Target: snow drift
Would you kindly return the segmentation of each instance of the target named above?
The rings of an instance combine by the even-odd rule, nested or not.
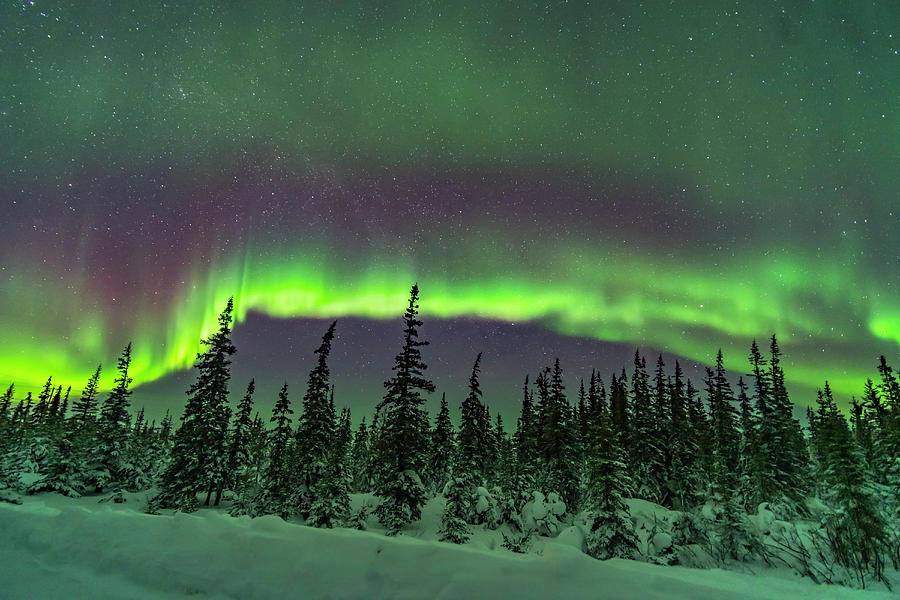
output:
[[[449,599],[554,598],[702,600],[771,599],[888,598],[887,594],[816,585],[807,581],[713,570],[703,571],[620,560],[596,561],[569,545],[548,540],[541,555],[523,555],[458,546],[404,536],[389,538],[377,533],[343,529],[323,530],[287,523],[277,517],[233,518],[209,509],[196,513],[153,516],[138,512],[134,506],[112,506],[46,496],[27,499],[23,505],[0,504],[0,597],[5,599],[78,598],[150,598],[330,599],[431,598]]]

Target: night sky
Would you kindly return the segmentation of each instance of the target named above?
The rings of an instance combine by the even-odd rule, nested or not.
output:
[[[523,377],[561,356],[570,392],[593,366],[607,374],[629,363],[635,347],[682,361],[696,374],[722,347],[728,367],[743,374],[750,342],[778,333],[794,401],[807,405],[827,377],[845,403],[874,372],[879,353],[900,367],[900,14],[894,2],[561,2],[530,4],[454,2],[249,3],[34,2],[0,5],[0,383],[32,391],[50,375],[78,391],[100,361],[110,374],[122,346],[134,340],[136,391],[132,401],[153,411],[182,405],[198,343],[232,294],[237,305],[234,395],[255,375],[265,406],[285,378],[298,401],[319,339],[333,317],[339,320],[332,367],[338,403],[366,412],[379,400],[401,341],[401,316],[411,283],[420,284],[426,362],[441,391],[458,405],[474,356],[483,349],[484,400],[513,417]]]

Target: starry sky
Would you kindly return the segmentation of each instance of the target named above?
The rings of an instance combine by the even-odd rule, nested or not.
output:
[[[111,367],[124,344],[134,340],[135,402],[152,410],[181,406],[198,344],[231,294],[237,302],[235,394],[255,375],[264,404],[286,378],[299,398],[318,340],[333,317],[339,319],[333,368],[337,401],[367,412],[378,400],[401,338],[401,316],[411,283],[420,283],[429,373],[453,403],[459,402],[474,356],[482,349],[485,401],[508,412],[519,399],[522,378],[561,356],[571,390],[593,366],[607,374],[629,363],[635,348],[698,372],[723,348],[728,368],[744,374],[750,341],[778,333],[795,402],[807,405],[826,378],[845,402],[860,391],[881,353],[900,364],[900,13],[891,2],[559,2],[549,3],[464,2],[220,3],[45,2],[34,0],[0,5],[0,380],[31,390],[51,375],[79,390],[98,362]]]

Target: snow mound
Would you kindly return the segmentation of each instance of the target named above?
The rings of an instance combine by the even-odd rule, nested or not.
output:
[[[233,518],[213,510],[170,516],[147,516],[130,507],[50,502],[29,498],[23,505],[0,504],[0,598],[172,599],[177,598],[305,599],[508,598],[524,599],[617,598],[716,600],[763,598],[817,599],[889,597],[883,594],[816,585],[806,581],[659,566],[623,560],[595,561],[566,543],[547,542],[542,555],[524,555],[470,548],[401,536],[394,538],[349,529],[321,530],[287,523],[276,517]]]

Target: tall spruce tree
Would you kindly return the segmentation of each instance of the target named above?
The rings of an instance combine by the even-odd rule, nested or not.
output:
[[[418,319],[419,286],[413,284],[407,309],[404,314],[404,339],[401,351],[395,358],[392,377],[385,382],[386,393],[379,407],[384,412],[384,422],[379,435],[379,461],[382,467],[376,481],[376,494],[382,499],[376,511],[380,521],[391,535],[396,534],[407,524],[421,517],[421,510],[426,498],[422,477],[428,459],[422,450],[426,447],[429,424],[423,405],[425,401],[421,394],[435,391],[434,384],[423,375],[427,367],[422,358],[420,348],[429,343],[419,339],[418,331],[423,322]]]
[[[589,450],[587,486],[585,506],[589,516],[589,527],[585,534],[585,553],[602,560],[616,557],[623,558],[633,558],[637,552],[637,540],[631,526],[628,507],[624,501],[624,496],[631,487],[618,436],[611,428],[612,422],[608,417],[595,421],[595,430]]]
[[[129,374],[132,346],[129,342],[117,362],[117,375],[114,380],[112,390],[101,406],[96,437],[95,460],[98,467],[91,482],[99,489],[105,492],[112,492],[116,501],[122,500],[121,491],[123,483],[125,452],[129,437],[130,417],[128,410],[130,403],[129,398],[132,392],[130,386],[133,380]]]
[[[696,466],[700,478],[698,492],[705,493],[709,482],[712,469],[713,446],[711,425],[709,417],[704,407],[703,400],[689,378],[686,387],[686,405],[691,436],[696,445]]]
[[[672,466],[671,442],[672,422],[673,417],[671,409],[670,378],[665,371],[665,365],[662,355],[658,355],[653,381],[654,385],[651,396],[652,431],[653,441],[650,447],[651,463],[650,473],[659,490],[658,503],[671,507],[672,503],[671,490],[669,486]]]
[[[293,470],[297,478],[294,484],[294,500],[297,510],[303,518],[307,518],[311,507],[316,501],[315,491],[321,478],[326,477],[335,431],[334,409],[332,404],[330,374],[327,362],[336,326],[336,320],[329,327],[323,336],[320,345],[314,352],[317,357],[316,365],[309,374],[300,417],[295,439],[295,453]]]
[[[51,375],[45,383],[38,395],[37,401],[31,412],[30,428],[35,436],[42,436],[48,416],[50,404],[54,390]]]
[[[886,356],[882,355],[879,359],[879,363],[877,367],[880,377],[880,381],[877,385],[877,402],[873,401],[872,406],[881,423],[877,444],[878,451],[880,456],[879,465],[883,470],[882,480],[893,490],[893,499],[898,518],[900,518],[900,383],[892,367],[887,364]],[[896,552],[900,555],[900,549]]]
[[[623,371],[618,379],[614,373],[612,376],[610,386],[610,414],[612,430],[619,438],[619,445],[624,448],[629,448],[631,439],[630,433],[630,429],[627,379]]]
[[[1,433],[10,421],[12,416],[10,408],[14,395],[15,384],[11,383],[1,398],[0,396],[0,431]]]
[[[738,396],[740,432],[739,487],[739,495],[742,505],[749,511],[754,512],[765,497],[759,484],[767,480],[763,472],[765,465],[759,449],[759,423],[747,392],[748,387],[741,376],[738,382]]]
[[[885,436],[888,423],[888,412],[872,379],[868,378],[865,383],[863,394],[860,404],[861,413],[860,418],[860,436],[866,438],[865,442],[861,442],[867,463],[871,467],[875,483],[886,485],[891,469],[890,459],[885,452]]]
[[[62,416],[60,412],[62,405],[62,386],[57,386],[56,390],[52,393],[52,397],[48,407],[48,411],[46,421],[44,425],[44,430],[45,434],[53,443],[62,432]]]
[[[484,431],[485,407],[481,400],[481,393],[478,377],[480,370],[481,352],[476,356],[469,382],[469,392],[461,406],[461,416],[456,463],[453,472],[455,478],[462,478],[477,486],[484,486],[486,477],[486,460],[488,452]]]
[[[159,493],[154,500],[154,505],[188,511],[196,510],[198,493],[207,492],[205,503],[209,504],[212,493],[216,491],[216,504],[228,477],[227,432],[230,411],[227,405],[228,383],[230,379],[230,356],[236,352],[230,339],[234,300],[230,297],[225,308],[219,316],[217,332],[200,341],[207,351],[197,354],[197,378],[187,391],[188,397],[181,420],[182,424],[175,433],[171,462],[163,474]]]
[[[292,434],[290,401],[288,394],[288,386],[285,382],[279,393],[270,422],[276,425],[268,434],[268,462],[263,475],[262,490],[255,507],[254,514],[274,514],[286,519],[293,515],[293,508],[290,504],[291,484],[291,475],[289,451]]]
[[[755,340],[752,341],[749,358],[751,370],[750,375],[753,380],[753,399],[755,403],[755,412],[746,407],[745,419],[747,442],[753,442],[746,447],[752,480],[749,487],[752,491],[750,502],[757,504],[761,501],[777,502],[781,499],[777,475],[776,456],[780,444],[778,423],[775,415],[771,373],[767,368],[768,361],[764,358]]]
[[[566,397],[560,362],[557,358],[552,369],[542,375],[544,384],[541,388],[541,394],[547,398],[542,400],[541,427],[539,442],[541,462],[545,477],[544,485],[547,492],[557,492],[565,502],[568,512],[574,514],[578,508],[580,474],[577,468],[575,453],[575,437],[577,428],[572,417],[572,412]]]
[[[491,487],[496,485],[497,477],[497,470],[499,462],[499,449],[489,407],[486,404],[479,420],[479,431],[481,438],[481,444],[485,451],[483,462],[483,478],[485,487]]]
[[[630,470],[634,478],[636,497],[658,503],[664,503],[666,492],[665,484],[666,476],[665,457],[662,448],[662,424],[657,404],[662,402],[665,395],[665,375],[662,369],[662,356],[658,362],[657,379],[658,385],[662,386],[663,398],[652,399],[645,359],[636,350],[634,357],[634,369],[631,381],[631,442],[629,446]]]
[[[365,417],[363,417],[354,436],[351,452],[350,464],[351,474],[351,482],[352,490],[356,493],[368,493],[371,488],[371,479],[370,468],[371,452],[369,431],[366,424]]]
[[[9,488],[18,489],[21,484],[21,475],[23,467],[23,457],[19,450],[21,435],[22,414],[26,405],[24,401],[20,402],[10,411],[10,405],[14,399],[15,385],[11,383],[0,401],[0,414],[4,415],[0,426],[0,490]]]
[[[92,426],[96,420],[97,402],[96,397],[99,391],[99,381],[102,369],[102,365],[98,365],[97,368],[86,384],[79,399],[75,401],[72,419],[72,425],[77,429],[81,429]]]
[[[889,542],[885,517],[882,511],[882,504],[868,476],[860,449],[851,435],[845,419],[838,409],[827,380],[823,389],[818,392],[818,409],[815,418],[815,432],[813,444],[821,469],[821,476],[826,498],[833,510],[825,519],[825,527],[831,550],[836,561],[848,569],[854,576],[856,583],[865,588],[869,574],[877,581],[886,581],[884,574],[885,562]]]
[[[583,376],[579,381],[578,400],[573,412],[573,416],[575,420],[576,432],[575,455],[579,471],[584,471],[585,459],[586,454],[585,447],[587,436],[587,431],[590,424],[587,395]]]
[[[495,472],[495,484],[503,490],[509,490],[513,483],[515,476],[515,466],[514,451],[512,441],[510,437],[505,430],[502,418],[499,412],[496,418],[494,430],[495,443],[497,450],[497,466]]]
[[[144,491],[152,486],[156,467],[152,461],[151,452],[152,438],[147,421],[142,407],[139,411],[129,433],[126,449],[126,463],[123,470],[123,486],[125,490],[132,492]]]
[[[698,468],[697,453],[697,444],[692,434],[693,430],[689,413],[684,374],[678,361],[676,361],[674,375],[669,387],[669,411],[671,416],[669,436],[670,474],[667,486],[669,491],[673,508],[684,511],[695,504],[698,493],[702,487],[702,478]]]
[[[255,391],[255,379],[251,379],[249,383],[245,394],[239,404],[233,421],[228,450],[228,467],[227,471],[229,479],[228,483],[238,496],[250,483],[248,479],[251,461],[250,449],[253,403],[253,395]]]
[[[517,421],[516,431],[514,435],[514,441],[516,464],[515,485],[521,497],[525,498],[532,492],[535,485],[535,474],[537,467],[538,452],[537,447],[538,425],[537,418],[534,411],[533,397],[529,384],[529,378],[526,374],[523,389],[523,396],[520,415]]]
[[[781,351],[774,333],[770,341],[769,371],[772,388],[772,403],[771,412],[774,422],[776,446],[772,448],[777,499],[790,515],[805,512],[803,500],[809,487],[807,477],[809,452],[799,421],[793,417],[793,407],[786,388],[784,371],[781,367]]]
[[[738,469],[740,438],[736,426],[736,412],[733,405],[734,399],[731,387],[726,378],[721,349],[716,356],[715,371],[707,369],[706,386],[711,415],[712,429],[713,452],[710,497],[716,515],[715,528],[719,538],[718,548],[720,552],[720,559],[740,559],[744,551],[743,545],[744,535],[740,508],[737,495],[739,482]]]
[[[314,498],[307,523],[313,526],[329,528],[342,525],[349,519],[350,509],[350,478],[348,466],[349,447],[352,436],[350,425],[350,411],[345,408],[341,413],[327,458],[323,475],[316,480],[312,496]]]
[[[432,492],[438,493],[442,491],[450,476],[453,458],[455,454],[455,440],[454,429],[450,418],[449,409],[445,394],[442,394],[439,412],[436,418],[434,427],[431,432],[430,457],[428,473],[429,487]]]

